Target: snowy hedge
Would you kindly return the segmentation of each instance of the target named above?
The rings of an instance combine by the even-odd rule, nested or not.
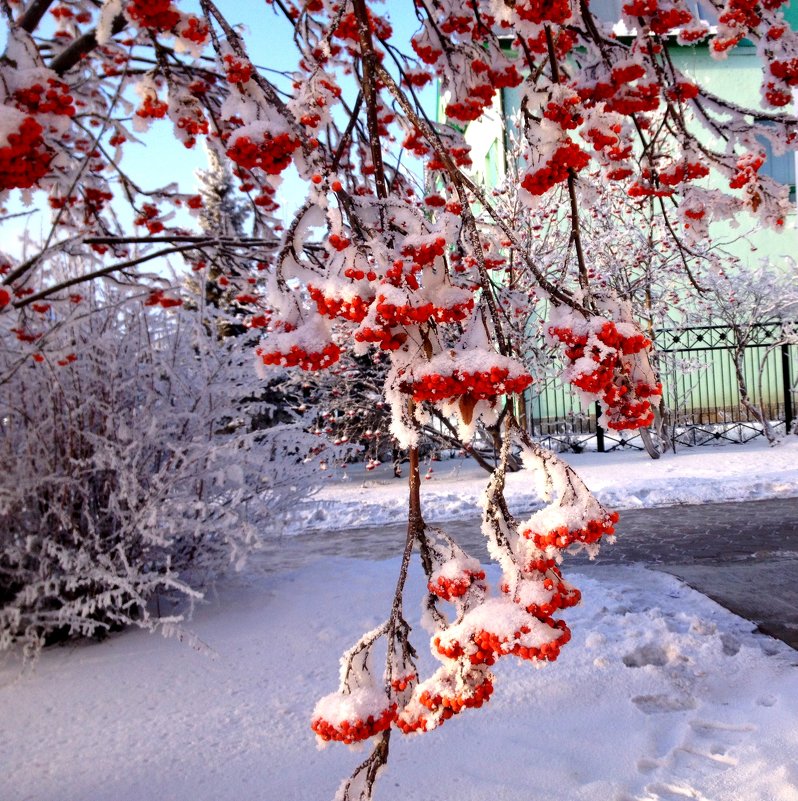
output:
[[[182,618],[208,580],[227,567],[240,565],[265,531],[279,525],[282,516],[308,485],[306,458],[315,441],[291,423],[262,427],[275,411],[258,399],[260,389],[246,344],[235,339],[219,340],[198,313],[181,309],[143,309],[139,303],[121,300],[102,311],[85,312],[85,303],[43,343],[21,343],[11,330],[0,332],[0,464],[0,651],[19,643],[30,655],[44,643],[74,635],[100,635],[129,624],[169,631]],[[189,602],[178,606],[159,603],[164,596]]]

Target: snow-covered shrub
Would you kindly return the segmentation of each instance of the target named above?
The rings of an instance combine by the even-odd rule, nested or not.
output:
[[[279,528],[287,510],[310,485],[307,457],[320,440],[302,432],[298,424],[276,423],[276,410],[258,399],[260,383],[254,376],[250,346],[240,338],[218,339],[199,313],[182,309],[144,308],[138,301],[103,298],[104,310],[85,312],[86,300],[45,339],[31,345],[3,331],[0,359],[0,641],[0,651],[18,642],[31,654],[44,643],[72,635],[100,635],[127,624],[170,630],[200,594],[206,582],[226,567],[238,567],[264,534]],[[159,615],[163,595],[188,601],[164,618]]]

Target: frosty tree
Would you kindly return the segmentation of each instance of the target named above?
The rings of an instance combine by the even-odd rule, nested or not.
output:
[[[555,613],[579,600],[557,567],[566,549],[594,548],[615,523],[568,467],[535,445],[515,420],[511,400],[533,381],[520,357],[518,332],[500,298],[510,267],[519,284],[549,305],[543,336],[565,352],[567,379],[586,401],[599,400],[610,429],[647,427],[661,389],[648,365],[649,343],[624,301],[594,282],[593,255],[583,246],[583,179],[589,168],[656,213],[682,255],[711,237],[711,224],[746,210],[775,231],[785,226],[787,191],[762,173],[764,140],[777,152],[796,147],[796,120],[788,111],[798,79],[798,46],[776,0],[709,0],[719,22],[712,32],[684,0],[630,0],[621,6],[627,37],[617,38],[583,0],[420,0],[392,11],[418,20],[410,42],[398,41],[382,8],[365,0],[274,0],[263,13],[267,30],[273,13],[288,26],[297,50],[296,70],[283,75],[270,70],[268,45],[250,53],[231,8],[203,0],[192,11],[171,0],[1,1],[10,36],[1,66],[0,189],[5,197],[46,200],[53,212],[52,229],[34,253],[3,259],[0,308],[23,356],[42,356],[65,307],[81,301],[76,286],[104,274],[129,283],[141,280],[140,265],[181,253],[194,270],[208,270],[209,257],[224,250],[229,273],[218,276],[263,338],[255,353],[263,369],[325,370],[348,348],[360,355],[379,348],[391,359],[383,392],[392,410],[392,432],[411,452],[408,529],[395,599],[385,624],[368,633],[343,656],[339,690],[320,701],[311,724],[320,738],[350,743],[375,738],[372,753],[338,792],[341,799],[369,798],[394,732],[426,732],[491,697],[494,662],[508,656],[539,662],[553,661],[570,635]],[[418,431],[434,410],[455,422],[466,441],[477,422],[502,422],[502,458],[486,489],[482,527],[504,575],[496,594],[489,593],[482,567],[443,532],[428,528],[422,515],[417,447]],[[156,120],[171,120],[175,136],[189,149],[201,139],[230,167],[253,216],[247,235],[177,226],[174,209],[200,210],[203,196],[178,193],[172,185],[149,191],[125,167],[124,149]],[[522,232],[471,174],[463,126],[480,119],[504,86],[519,90],[519,201],[529,209],[562,202],[571,270],[542,269]],[[721,60],[745,38],[755,44],[762,61],[762,109],[745,109],[717,97],[679,72],[664,45],[668,36],[683,44],[708,40],[711,54]],[[412,551],[417,547],[428,578],[427,621],[439,668],[431,676],[419,676],[401,598]],[[519,445],[547,504],[527,521],[516,521],[502,496],[505,470],[513,444]],[[275,221],[281,177],[294,170],[305,193],[285,230]],[[431,118],[418,99],[420,87],[439,81],[447,123]],[[59,252],[82,264],[83,273],[61,281],[47,270]],[[168,308],[181,302],[178,289],[155,285],[147,302]],[[424,192],[404,166],[408,151],[424,163]],[[376,645],[388,656],[378,667]]]
[[[6,315],[0,315],[0,457],[4,466],[0,479],[0,654],[13,646],[33,658],[44,644],[75,636],[103,637],[110,631],[132,625],[183,637],[184,611],[199,600],[211,580],[232,567],[240,567],[261,541],[267,525],[273,531],[289,518],[294,502],[314,488],[306,459],[320,443],[294,419],[282,423],[269,399],[252,397],[260,388],[251,368],[250,348],[238,337],[219,338],[212,309],[202,309],[202,291],[192,310],[144,306],[105,280],[97,281],[45,337],[46,345],[29,357],[20,353]]]

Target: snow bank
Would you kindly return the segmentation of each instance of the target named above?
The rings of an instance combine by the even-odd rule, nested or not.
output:
[[[467,711],[429,735],[392,737],[390,765],[378,784],[378,801],[550,801],[650,801],[666,799],[797,801],[798,797],[798,675],[795,652],[775,640],[750,633],[752,626],[668,576],[639,568],[595,567],[572,579],[583,590],[584,604],[566,615],[575,636],[557,662],[540,670],[508,658],[498,665],[494,698],[481,710]],[[19,676],[14,666],[0,668],[0,696],[4,733],[0,741],[0,797],[7,801],[138,801],[155,798],[176,801],[325,801],[364,755],[338,745],[317,752],[309,721],[316,699],[336,687],[339,654],[386,615],[398,561],[332,560],[311,564],[298,572],[237,580],[195,616],[194,630],[215,656],[134,630],[99,644],[46,650],[33,675]],[[406,597],[425,676],[437,665],[427,651],[417,612],[423,586],[416,565]]]
[[[611,509],[619,509],[798,496],[798,438],[792,437],[773,448],[763,440],[742,445],[706,446],[664,455],[656,461],[639,451],[561,455],[572,465],[603,504]],[[392,478],[390,465],[384,465],[370,473],[362,463],[329,470],[328,486],[314,498],[297,506],[293,525],[295,533],[307,529],[334,530],[398,522],[406,516],[407,481]],[[488,475],[469,458],[427,463],[422,469],[431,469],[421,490],[426,519],[433,522],[479,517],[479,501]],[[539,504],[533,478],[524,471],[507,476],[507,498],[519,515],[534,510]]]

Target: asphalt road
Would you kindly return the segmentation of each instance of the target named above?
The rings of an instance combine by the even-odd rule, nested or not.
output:
[[[752,621],[762,632],[780,639],[798,650],[798,498],[735,503],[664,507],[622,511],[614,545],[605,545],[593,562],[580,555],[568,557],[568,564],[583,570],[600,569],[603,565],[640,564],[672,574],[735,613]],[[261,563],[271,570],[291,569],[308,561],[329,556],[381,559],[397,556],[403,546],[406,523],[333,532],[318,532],[289,537],[268,544]],[[478,521],[450,521],[442,525],[476,557],[488,558]]]

